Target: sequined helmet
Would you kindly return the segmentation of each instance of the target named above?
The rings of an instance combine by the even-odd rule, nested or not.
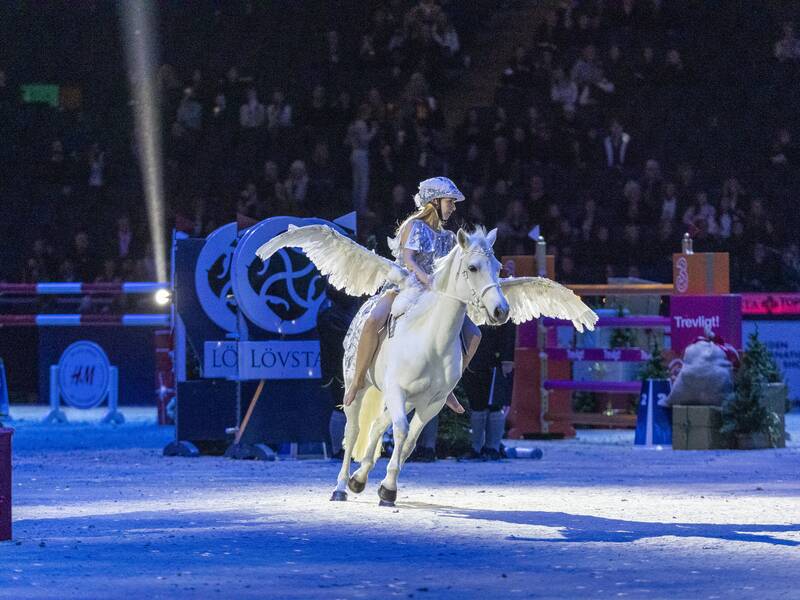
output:
[[[415,194],[414,199],[417,208],[421,208],[435,199],[446,197],[452,198],[457,202],[463,201],[465,198],[463,194],[457,187],[452,180],[446,177],[439,176],[424,180],[419,185],[419,191]]]

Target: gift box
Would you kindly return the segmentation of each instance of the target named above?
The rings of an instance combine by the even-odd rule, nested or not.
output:
[[[706,450],[727,448],[726,442],[720,432],[722,421],[722,408],[713,406],[702,406],[674,405],[672,419],[672,445],[674,450]]]
[[[730,294],[729,264],[729,253],[707,253],[681,254],[673,254],[673,278],[675,294]]]

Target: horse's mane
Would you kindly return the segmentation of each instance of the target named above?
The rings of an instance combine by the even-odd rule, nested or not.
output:
[[[457,242],[448,254],[435,260],[432,278],[432,290],[442,290],[446,286],[455,263],[455,255],[462,251]],[[413,304],[403,316],[410,323],[426,313],[437,302],[437,294],[432,291],[424,290],[413,300]],[[491,246],[486,238],[486,229],[479,225],[469,234],[470,238],[470,246],[478,245],[485,251],[492,252]]]
[[[435,260],[433,274],[434,282],[446,282],[448,278],[450,268],[452,267],[454,254],[461,248],[456,243],[448,254]],[[481,225],[477,225],[472,232],[468,234],[470,238],[470,246],[477,244],[484,250],[491,252],[492,249],[486,238],[486,229]],[[433,288],[438,289],[435,284]]]

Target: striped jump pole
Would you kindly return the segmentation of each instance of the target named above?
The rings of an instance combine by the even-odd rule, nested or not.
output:
[[[636,328],[647,329],[666,328],[670,328],[670,318],[665,316],[624,316],[622,317],[600,317],[595,326],[600,327],[625,328]],[[571,321],[549,318],[542,319],[543,326],[572,326]]]
[[[0,327],[58,327],[99,326],[122,327],[170,327],[170,314],[128,314],[116,315],[94,314],[2,314],[0,318]]]
[[[169,291],[169,284],[154,282],[89,283],[71,282],[48,282],[46,283],[0,283],[0,295],[30,296],[45,295],[106,295],[153,294],[162,290]]]

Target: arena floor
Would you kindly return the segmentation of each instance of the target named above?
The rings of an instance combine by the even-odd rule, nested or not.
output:
[[[126,411],[129,422],[119,428],[76,422],[60,426],[41,426],[37,410],[14,408],[14,541],[0,544],[0,597],[7,598],[434,598],[800,598],[800,442],[786,449],[748,452],[681,452],[633,449],[631,432],[586,432],[574,441],[537,443],[544,451],[544,459],[468,464],[451,461],[409,465],[403,475],[397,508],[378,508],[376,489],[385,460],[363,494],[344,504],[328,502],[339,464],[321,460],[281,461],[274,463],[239,462],[213,457],[186,459],[161,457],[161,447],[171,438],[171,429],[154,426],[152,411]],[[800,440],[800,414],[788,419],[795,440]]]

